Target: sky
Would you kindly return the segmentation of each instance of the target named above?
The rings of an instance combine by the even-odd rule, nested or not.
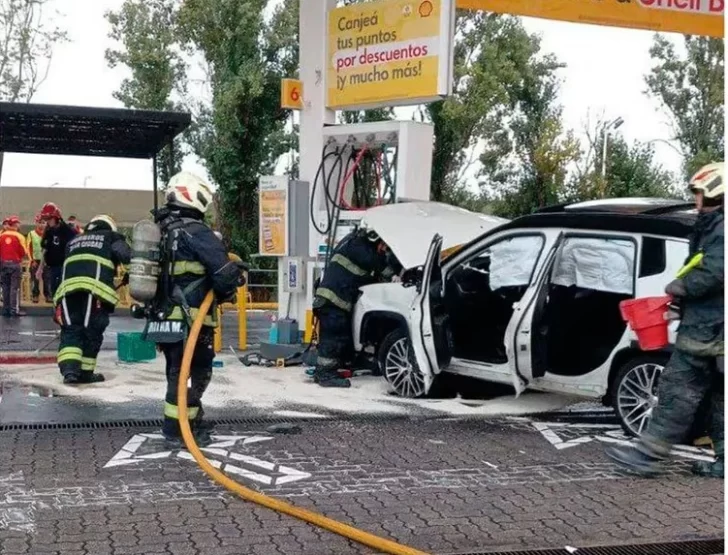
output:
[[[581,133],[587,118],[595,119],[623,117],[624,123],[620,130],[627,140],[654,141],[657,160],[668,170],[678,172],[681,161],[672,148],[662,142],[670,139],[671,133],[667,117],[656,102],[645,95],[644,77],[651,65],[648,52],[653,36],[651,32],[524,18],[527,30],[541,34],[543,49],[556,55],[567,67],[561,71],[562,80],[561,99],[564,109],[565,126]],[[112,95],[126,74],[123,69],[109,69],[104,58],[105,50],[112,46],[104,13],[118,8],[124,0],[51,0],[49,7],[63,14],[60,20],[71,41],[56,48],[48,78],[32,101],[42,103],[116,107],[122,106]],[[151,162],[101,158],[86,158],[9,154],[5,158],[1,183],[6,186],[75,187],[129,189],[152,189]],[[184,169],[205,175],[203,166],[191,156],[184,163]]]

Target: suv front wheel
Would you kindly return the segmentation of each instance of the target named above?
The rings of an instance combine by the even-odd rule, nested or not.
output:
[[[413,352],[409,336],[406,330],[402,328],[396,328],[384,337],[378,348],[377,357],[380,370],[397,395],[402,397],[417,398],[425,396],[426,390],[424,377],[418,365]]]

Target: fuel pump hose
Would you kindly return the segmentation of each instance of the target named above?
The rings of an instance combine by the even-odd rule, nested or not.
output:
[[[203,321],[213,302],[213,292],[208,292],[193,323],[184,351],[178,385],[178,397],[179,419],[182,436],[189,452],[202,470],[214,481],[246,500],[296,518],[387,554],[394,555],[428,555],[427,553],[372,534],[311,511],[290,504],[247,488],[233,480],[217,469],[213,467],[197,445],[192,434],[188,418],[187,395],[187,387],[193,354],[202,327]]]

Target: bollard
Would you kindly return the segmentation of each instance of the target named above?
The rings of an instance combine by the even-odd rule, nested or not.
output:
[[[247,350],[247,311],[248,307],[247,296],[248,294],[247,285],[239,288],[237,293],[238,307],[238,346],[239,350],[243,351]],[[246,276],[246,284],[247,282],[247,274]]]
[[[219,305],[216,307],[217,319],[217,324],[215,328],[214,335],[214,349],[215,353],[219,353],[222,349],[223,338],[222,337],[222,309]]]

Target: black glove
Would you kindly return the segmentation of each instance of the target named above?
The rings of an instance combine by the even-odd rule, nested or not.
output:
[[[673,297],[683,297],[687,295],[687,292],[683,281],[679,279],[675,279],[668,284],[665,289],[665,293]]]

